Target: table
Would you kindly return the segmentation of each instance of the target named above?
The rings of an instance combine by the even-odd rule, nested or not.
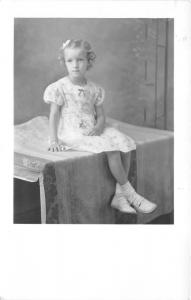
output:
[[[42,223],[57,224],[116,224],[120,218],[124,224],[144,224],[163,214],[170,213],[173,209],[173,133],[168,131],[136,126],[114,120],[108,118],[107,122],[120,130],[134,139],[137,145],[137,150],[132,152],[129,178],[132,183],[138,192],[158,205],[157,209],[151,214],[139,214],[132,216],[120,213],[109,206],[115,191],[115,181],[111,174],[107,165],[106,155],[104,153],[94,154],[86,152],[72,151],[53,153],[47,151],[48,121],[47,117],[39,116],[29,121],[15,126],[15,136],[14,177],[33,182],[39,180],[40,187],[41,219]]]

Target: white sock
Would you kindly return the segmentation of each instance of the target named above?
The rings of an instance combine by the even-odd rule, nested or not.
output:
[[[130,190],[131,192],[133,188],[132,187],[129,181],[128,180],[125,184],[121,185],[120,184],[121,190],[121,191],[125,193],[125,194],[129,194],[130,192]]]
[[[116,183],[116,193],[121,193],[122,189],[121,191],[121,187],[119,183]]]

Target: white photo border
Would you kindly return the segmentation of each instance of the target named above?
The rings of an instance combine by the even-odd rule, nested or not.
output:
[[[104,300],[164,300],[183,300],[188,299],[188,277],[189,238],[190,234],[189,225],[190,204],[189,203],[191,170],[190,157],[190,108],[191,70],[190,66],[191,58],[191,1],[185,1],[70,1],[45,2],[1,1],[0,6],[0,28],[2,43],[0,47],[0,73],[2,110],[0,127],[1,131],[1,176],[0,181],[2,185],[0,206],[0,233],[1,239],[0,262],[0,298],[12,300]],[[175,225],[130,225],[126,226],[106,225],[12,225],[13,207],[12,203],[13,195],[13,94],[14,18],[27,18],[96,18],[174,18],[175,32],[175,61],[174,65],[175,141]]]

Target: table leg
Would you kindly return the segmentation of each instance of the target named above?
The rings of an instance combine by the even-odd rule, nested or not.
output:
[[[46,223],[46,204],[45,193],[43,179],[43,174],[40,174],[39,178],[40,192],[40,199],[41,215],[41,223],[44,224]]]

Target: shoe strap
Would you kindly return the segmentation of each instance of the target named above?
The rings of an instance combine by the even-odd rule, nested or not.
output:
[[[132,205],[138,207],[140,207],[142,203],[142,199],[140,199],[140,197],[136,192],[134,189],[132,190],[131,190],[128,196],[130,199],[130,201],[128,198],[128,200],[131,206]]]

